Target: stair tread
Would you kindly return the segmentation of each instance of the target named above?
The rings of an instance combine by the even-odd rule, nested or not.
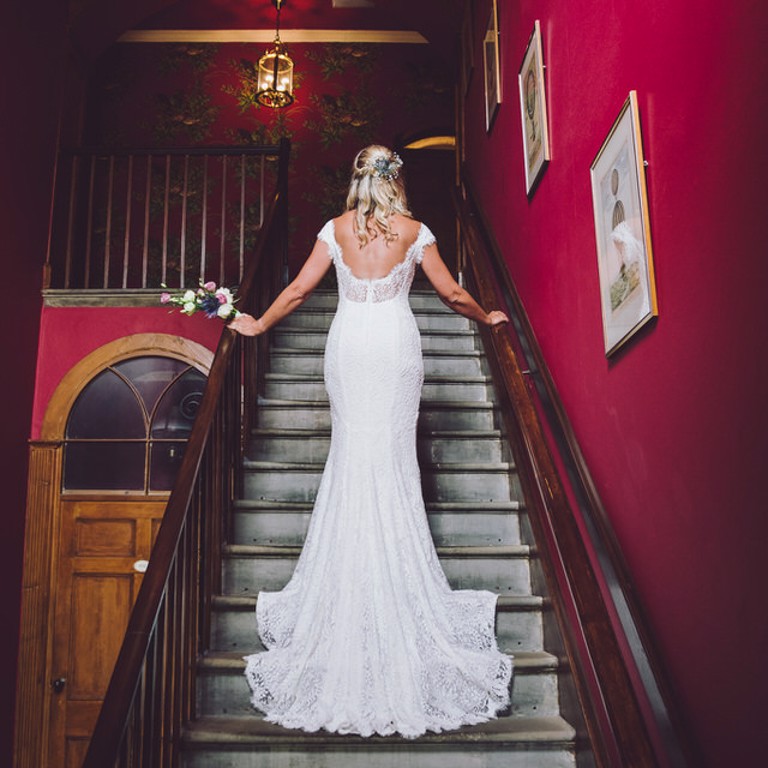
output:
[[[514,657],[514,665],[515,673],[522,674],[556,670],[559,664],[557,656],[544,651],[516,651],[510,655]],[[200,658],[198,666],[202,669],[208,671],[239,671],[245,668],[244,656],[242,651],[219,651],[213,650]]]
[[[304,731],[287,729],[255,716],[203,716],[187,724],[183,738],[184,742],[189,746],[209,744],[224,745],[262,745],[267,746],[353,744],[405,745],[417,749],[420,744],[463,744],[480,742],[562,744],[571,745],[575,737],[575,729],[561,717],[502,717],[480,724],[440,733],[428,733],[416,739],[407,739],[397,736],[374,736],[365,738],[354,735],[331,734],[324,731],[309,733]]]
[[[414,314],[428,313],[431,314],[438,314],[462,317],[438,300],[433,306],[412,308]],[[331,307],[318,307],[305,304],[296,309],[294,313],[311,314],[335,314],[335,308]]]
[[[511,500],[507,501],[484,502],[480,501],[450,502],[426,502],[427,513],[448,512],[464,513],[470,510],[476,512],[494,512],[505,513],[524,509],[524,505],[519,501]],[[283,511],[287,512],[306,511],[311,512],[315,503],[311,501],[283,501],[259,499],[237,499],[234,503],[235,508],[260,509],[276,512]]]
[[[543,608],[546,599],[537,595],[500,595],[497,599],[496,604],[497,612],[516,612],[522,610],[537,610]],[[213,597],[212,602],[213,609],[226,610],[246,610],[250,611],[255,610],[257,595],[218,595]]]
[[[477,333],[473,327],[468,328],[446,329],[437,329],[433,328],[423,329],[419,329],[420,336],[454,337],[457,336],[473,336]],[[327,336],[329,329],[284,325],[279,325],[272,331],[285,335],[290,335],[297,334],[302,335]]]
[[[424,349],[421,354],[425,357],[455,357],[479,358],[483,355],[478,349],[458,349],[446,350]],[[273,347],[270,353],[271,355],[324,357],[325,350],[321,348],[313,348]]]
[[[490,376],[479,374],[461,375],[463,374],[427,374],[424,379],[425,383],[445,384],[478,383],[486,384],[492,381]],[[291,373],[269,372],[264,375],[267,380],[294,382],[323,383],[324,377],[322,373]]]
[[[515,467],[507,462],[480,462],[476,463],[466,462],[452,462],[448,463],[440,462],[435,463],[429,462],[421,462],[421,471],[437,470],[451,472],[508,472]],[[251,470],[260,469],[272,471],[283,470],[305,472],[321,472],[325,466],[325,462],[283,462],[259,461],[244,459],[243,464],[244,470]]]
[[[502,433],[497,429],[474,430],[425,430],[417,431],[417,437],[428,437],[438,439],[450,439],[454,440],[487,438],[500,439]],[[258,427],[251,430],[251,435],[267,437],[271,436],[304,438],[309,437],[327,437],[331,435],[331,427],[311,428],[270,428]]]
[[[436,549],[439,556],[444,558],[459,557],[487,558],[492,557],[528,557],[531,553],[531,546],[521,544],[519,545],[497,545],[485,546],[479,545],[461,546],[437,546]],[[296,557],[300,554],[302,547],[295,545],[269,545],[229,544],[222,547],[225,555],[245,557]]]
[[[492,410],[496,407],[491,401],[459,400],[455,401],[447,400],[421,400],[420,410],[452,410],[459,409]],[[259,408],[279,407],[329,409],[330,407],[328,400],[309,400],[269,398],[259,398]]]

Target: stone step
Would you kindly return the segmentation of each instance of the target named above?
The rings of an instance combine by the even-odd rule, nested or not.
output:
[[[513,466],[506,462],[484,463],[425,464],[421,466],[422,493],[426,501],[505,501],[522,498],[518,477],[512,473]],[[255,461],[244,460],[243,498],[282,501],[310,501],[314,500],[323,470],[323,463],[290,463]]]
[[[326,401],[328,397],[322,376],[310,374],[298,374],[266,373],[265,378],[265,396],[269,399],[312,401]],[[450,400],[487,401],[490,378],[483,376],[460,377],[456,376],[427,377],[422,387],[422,397],[427,400],[436,401]]]
[[[409,293],[409,302],[413,311],[426,310],[432,312],[440,312],[453,315],[453,311],[443,304],[431,288],[423,289],[414,286]],[[330,289],[316,289],[297,311],[318,310],[335,310],[338,303],[338,293],[336,288]]]
[[[255,613],[256,594],[244,594],[238,595],[224,594],[213,598],[211,618],[211,647],[216,650],[246,654],[264,650],[258,637]],[[499,648],[504,652],[515,655],[522,651],[537,651],[543,647],[543,631],[542,612],[547,606],[542,597],[529,595],[500,595],[497,601],[496,633]]]
[[[480,354],[477,349],[464,350],[439,351],[429,350],[423,352],[425,376],[474,376],[483,374]],[[294,349],[283,347],[272,350],[270,357],[270,370],[274,373],[323,375],[324,349]]]
[[[448,402],[423,401],[420,403],[419,428],[429,430],[488,430],[496,428],[496,415],[494,405],[489,402],[470,401]],[[256,415],[258,428],[293,429],[299,428],[310,429],[329,429],[331,424],[330,409],[327,401],[320,402],[265,399],[260,402]]]
[[[420,461],[431,463],[467,463],[471,462],[486,463],[502,461],[501,439],[499,430],[488,430],[483,432],[463,431],[435,431],[431,432],[423,431],[418,435],[417,446]],[[246,453],[248,458],[255,461],[269,461],[326,462],[332,431],[319,429],[313,430],[258,429],[253,431],[251,441]]]
[[[199,663],[197,685],[202,706],[201,715],[245,715],[262,716],[250,704],[248,686],[244,676],[245,662],[240,654],[231,652],[209,652]],[[511,717],[557,716],[559,712],[557,690],[557,677],[558,662],[556,656],[543,652],[520,652],[515,654],[513,680],[511,694],[511,706],[504,714]]]
[[[473,503],[471,504],[434,503],[427,506],[427,516],[433,539],[438,546],[482,546],[520,544],[520,528],[518,514],[521,506],[518,502]],[[281,503],[257,500],[241,500],[236,502],[233,516],[232,542],[238,544],[284,546],[302,546],[312,511],[312,504],[307,502],[285,502]]]
[[[484,547],[437,547],[441,565],[450,584],[453,589],[486,589],[500,594],[527,595],[531,593],[529,564],[530,548],[525,545],[509,545]],[[301,548],[285,546],[227,545],[224,549],[222,569],[223,579],[222,588],[225,594],[238,595],[255,594],[262,590],[280,590],[286,585],[293,573]]]
[[[466,331],[470,329],[470,322],[467,318],[452,312],[433,311],[429,308],[419,308],[413,312],[420,331],[440,330],[449,331]],[[323,330],[328,331],[335,315],[335,308],[306,308],[302,307],[281,321],[280,325],[284,328],[301,330],[306,329]]]
[[[288,730],[251,715],[238,717],[203,716],[190,723],[182,738],[182,768],[574,768],[575,730],[560,717],[504,717],[484,723],[438,734],[431,733],[414,740],[407,740],[397,737],[371,737],[366,739],[356,736]]]
[[[292,349],[311,349],[320,350],[324,349],[327,337],[327,330],[310,328],[298,330],[280,324],[272,330],[272,344],[275,349],[287,348]],[[469,329],[464,331],[452,331],[432,330],[421,332],[422,350],[428,350],[452,351],[456,349],[465,350],[473,350],[477,348],[477,340],[474,330]]]

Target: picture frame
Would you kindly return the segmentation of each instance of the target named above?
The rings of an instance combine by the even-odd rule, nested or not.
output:
[[[608,357],[621,347],[641,328],[658,315],[643,152],[637,93],[633,90],[629,94],[590,167],[596,238],[605,352]]]
[[[483,41],[486,131],[490,131],[495,117],[502,99],[499,52],[498,10],[497,0],[493,0]]]
[[[535,20],[518,75],[524,160],[526,195],[531,195],[550,159],[550,147],[545,84],[542,40],[539,20]]]

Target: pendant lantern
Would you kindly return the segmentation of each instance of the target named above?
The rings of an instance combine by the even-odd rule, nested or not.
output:
[[[279,37],[280,13],[284,0],[272,0],[277,10],[276,32],[273,47],[260,58],[258,65],[257,93],[256,98],[259,104],[273,108],[280,108],[288,106],[294,101],[293,90],[293,73],[294,65]]]

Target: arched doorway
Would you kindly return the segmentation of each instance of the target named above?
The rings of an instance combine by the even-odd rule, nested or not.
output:
[[[48,404],[41,432],[43,439],[31,444],[27,535],[25,542],[25,587],[23,599],[16,744],[17,766],[79,768],[102,701],[172,485],[213,356],[207,348],[179,337],[160,334],[140,334],[116,340],[98,349],[76,364],[61,381]]]

